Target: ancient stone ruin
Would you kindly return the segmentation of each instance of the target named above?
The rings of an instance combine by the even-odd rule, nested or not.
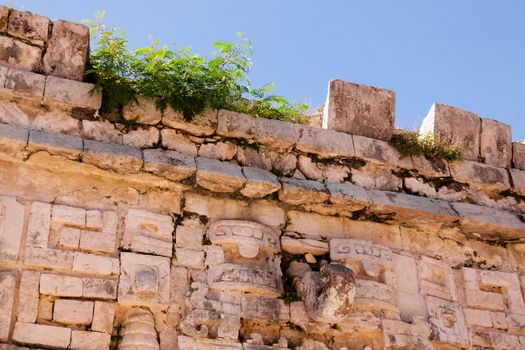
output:
[[[464,141],[463,160],[450,162],[422,157],[403,157],[387,142],[393,133],[395,96],[391,91],[339,81],[330,81],[322,128],[257,118],[225,110],[207,110],[189,123],[175,110],[158,111],[152,101],[144,100],[124,108],[125,119],[139,118],[133,129],[99,115],[100,93],[82,79],[88,56],[88,32],[85,26],[0,7],[0,349],[114,349],[247,350],[512,349],[525,349],[525,143],[512,143],[510,126],[441,103],[433,105],[421,128],[440,137],[454,137]]]

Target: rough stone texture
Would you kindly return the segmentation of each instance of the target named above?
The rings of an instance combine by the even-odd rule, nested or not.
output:
[[[511,128],[509,125],[490,119],[482,118],[481,122],[480,149],[480,155],[486,164],[499,167],[508,167],[511,165],[512,157],[512,143]]]
[[[189,138],[178,132],[172,129],[162,129],[161,131],[162,145],[168,149],[176,151],[194,157],[198,155],[197,147],[194,143],[189,140]]]
[[[145,128],[141,128],[134,130],[129,131],[129,132],[122,135],[123,143],[134,147],[141,148],[148,148],[156,146],[159,142],[160,132],[156,127],[149,127]]]
[[[279,199],[283,201],[294,205],[312,203],[321,203],[328,199],[329,196],[324,185],[314,181],[306,180],[299,180],[291,178],[282,181],[282,187],[279,193]]]
[[[31,129],[29,137],[28,149],[31,151],[37,151],[44,150],[50,153],[50,154],[63,155],[69,158],[74,159],[78,158],[83,151],[83,143],[82,139],[73,136],[56,133],[49,133]]]
[[[84,152],[82,158],[84,162],[106,169],[131,173],[138,172],[142,165],[142,153],[138,149],[128,146],[104,142],[85,140],[84,143]]]
[[[283,251],[296,255],[301,254],[305,254],[309,253],[313,255],[323,255],[329,252],[328,243],[310,239],[294,239],[289,237],[283,236],[281,239],[281,243]]]
[[[10,69],[7,74],[6,79],[5,88],[13,90],[17,93],[30,98],[34,99],[39,100],[43,97],[46,77],[42,75],[21,70],[14,69]]]
[[[434,133],[436,140],[445,142],[454,141],[460,144],[462,148],[462,158],[468,160],[477,161],[479,156],[480,144],[481,118],[475,114],[458,108],[436,103],[434,103],[424,120],[420,128],[420,134],[424,134],[429,132]]]
[[[240,167],[236,165],[216,160],[199,157],[196,160],[197,168],[196,183],[200,186],[211,191],[217,192],[230,193],[239,190],[244,184],[246,180]]]
[[[516,142],[512,143],[512,149],[513,159],[512,157],[513,162],[512,163],[513,167],[521,170],[525,170],[525,141],[520,141],[522,142]]]
[[[381,164],[391,164],[408,169],[412,169],[413,167],[412,161],[410,157],[401,158],[401,156],[397,150],[386,142],[361,136],[354,135],[353,139],[355,150],[355,156]]]
[[[331,130],[326,130],[314,128],[303,128],[301,136],[295,147],[302,152],[319,154],[322,157],[352,157],[355,155],[352,135]]]
[[[206,109],[201,113],[194,116],[191,122],[186,121],[181,113],[168,107],[164,112],[162,120],[163,124],[176,129],[184,131],[197,136],[207,136],[213,134],[217,127],[217,110]]]
[[[196,173],[196,164],[194,159],[178,152],[169,151],[165,151],[157,149],[153,149],[149,150],[144,150],[144,170],[174,181],[179,181],[187,178]]]
[[[74,256],[73,265],[72,270],[76,272],[86,273],[109,276],[110,275],[117,275],[120,268],[120,264],[118,259],[109,257],[91,254],[76,252]]]
[[[69,105],[73,105],[80,108],[84,108],[96,110],[100,108],[102,101],[102,96],[101,92],[96,90],[94,84],[78,82],[77,81],[49,76],[46,80],[45,92],[44,97],[44,102],[54,102]]]
[[[389,90],[337,80],[330,80],[328,88],[328,93],[323,114],[323,128],[344,132],[388,141],[393,133],[394,127],[395,105],[395,93]]]
[[[0,197],[0,245],[2,248],[0,251],[0,261],[9,261],[16,262],[19,254],[23,231],[25,207],[14,198],[8,197]]]
[[[228,159],[228,161],[233,159],[237,151],[237,146],[230,142],[220,142],[216,143],[210,143],[201,145],[197,154],[201,157],[215,159],[224,161]]]
[[[82,279],[78,277],[67,276],[52,274],[41,274],[40,281],[40,294],[64,297],[81,297],[82,295],[83,286]]]
[[[94,303],[91,301],[79,301],[75,300],[57,299],[54,304],[53,316],[53,320],[59,323],[66,324],[88,325],[91,324],[93,317],[93,311]]]
[[[7,30],[7,33],[12,36],[24,39],[34,44],[42,47],[48,38],[49,18],[28,12],[24,12],[12,9],[9,18],[9,22]]]
[[[282,149],[287,149],[296,144],[300,137],[303,129],[301,125],[276,120],[261,118],[257,118],[255,121],[255,131],[254,140],[259,144],[266,145],[271,148]]]
[[[75,350],[75,349],[82,350],[87,350],[110,349],[111,335],[103,333],[72,330],[71,339],[70,349]]]
[[[94,312],[91,330],[95,331],[100,332],[111,334],[113,330],[113,325],[115,314],[115,305],[114,303],[95,301],[94,306]]]
[[[34,323],[37,319],[39,299],[39,293],[40,273],[29,271],[23,271],[20,286],[19,303],[17,317],[17,321],[20,322]]]
[[[219,110],[218,115],[218,119],[217,134],[225,137],[244,138],[248,139],[252,139],[255,133],[255,121],[256,119],[251,116],[246,114],[238,113],[226,110]]]
[[[281,186],[278,180],[277,176],[268,171],[261,169],[253,167],[243,167],[242,171],[246,179],[246,183],[244,187],[240,191],[244,196],[254,198],[261,198],[266,196],[279,190]]]
[[[509,187],[509,180],[507,170],[475,162],[467,161],[450,162],[450,171],[453,178],[459,181],[471,182],[475,182],[490,186],[491,185],[501,187]]]
[[[19,343],[28,345],[60,348],[64,349],[68,347],[70,343],[71,333],[71,329],[53,326],[36,324],[17,322],[15,325],[13,336],[13,340]]]
[[[53,27],[46,52],[43,59],[44,65],[44,70],[46,74],[68,79],[76,80],[80,81],[83,80],[84,73],[88,58],[89,40],[89,31],[87,26],[62,20],[54,20]]]
[[[0,6],[0,33],[6,32],[8,23],[9,8],[5,6]]]
[[[13,307],[15,296],[16,275],[16,271],[12,270],[0,270],[0,306],[2,311],[0,314],[0,341],[7,341],[11,327]]]
[[[129,121],[132,120],[137,122],[141,124],[156,125],[161,121],[162,117],[162,112],[157,108],[154,100],[139,97],[137,103],[133,102],[123,107],[123,115],[125,119]]]
[[[0,54],[0,62],[8,66],[20,69],[32,71],[40,69],[41,63],[40,63],[42,52],[41,48],[29,45],[15,39],[3,36],[0,36],[0,46],[2,50]]]

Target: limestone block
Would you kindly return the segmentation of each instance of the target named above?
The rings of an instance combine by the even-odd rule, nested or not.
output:
[[[292,174],[296,168],[297,164],[297,157],[293,154],[287,153],[285,154],[277,155],[272,162],[272,168],[274,173],[280,174],[284,176],[288,176]]]
[[[447,160],[441,159],[428,159],[424,156],[411,156],[413,164],[414,169],[417,169],[418,173],[421,174],[435,177],[450,176],[450,172]]]
[[[43,320],[50,321],[52,320],[53,308],[54,302],[53,304],[52,297],[46,297],[42,296],[39,300],[38,309],[38,317],[37,315],[38,320]]]
[[[231,193],[240,189],[246,181],[240,166],[216,160],[199,157],[196,158],[197,170],[196,181],[199,186],[214,192]]]
[[[28,141],[29,133],[27,129],[14,125],[0,123],[0,151],[10,154],[14,155],[18,155],[23,154]]]
[[[399,254],[394,254],[394,271],[396,279],[396,289],[402,292],[412,294],[418,294],[419,290],[419,285],[417,275],[417,271],[415,259],[413,257]]]
[[[457,220],[457,215],[447,202],[441,200],[411,195],[397,192],[379,191],[368,191],[373,203],[372,210],[380,212],[384,214],[388,213],[394,215],[399,221],[412,224],[423,225],[428,223],[440,225],[450,223]]]
[[[358,169],[351,169],[351,179],[354,184],[367,189],[372,189],[384,191],[388,191],[401,192],[403,184],[402,179],[395,174],[394,174],[392,170],[374,166],[372,164]]]
[[[486,310],[480,310],[476,309],[464,308],[463,311],[465,317],[465,321],[467,326],[476,326],[488,328],[492,328],[492,322],[490,312]]]
[[[285,224],[285,212],[272,201],[262,200],[257,200],[250,203],[232,199],[210,197],[194,193],[187,193],[185,196],[186,201],[185,206],[185,211],[206,216],[212,220],[225,219],[232,219],[251,220],[272,227],[278,227]]]
[[[341,132],[330,130],[309,127],[305,127],[302,131],[301,137],[297,143],[296,148],[300,151],[307,153],[313,153],[318,155],[323,158],[342,157],[353,157],[355,154],[352,135]]]
[[[251,139],[254,137],[256,125],[255,124],[256,118],[253,117],[247,114],[239,113],[222,109],[218,113],[218,117],[217,134],[224,137],[231,137],[238,138]]]
[[[323,255],[329,252],[329,248],[328,243],[316,240],[310,239],[296,239],[282,235],[281,240],[282,250],[291,254],[298,255],[303,255],[309,253],[313,255],[318,256]]]
[[[71,344],[69,349],[76,350],[89,350],[110,349],[111,335],[103,333],[73,330],[71,336]]]
[[[353,135],[353,139],[355,151],[355,156],[379,164],[387,164],[390,166],[395,165],[407,169],[413,169],[413,164],[411,158],[409,157],[402,158],[399,152],[395,148],[384,141],[356,135]]]
[[[157,146],[159,142],[159,138],[160,132],[156,127],[148,127],[144,128],[139,128],[135,130],[132,130],[127,133],[123,134],[122,138],[124,144],[132,146],[132,147],[145,148]]]
[[[253,198],[261,198],[272,193],[277,191],[281,187],[280,183],[275,175],[270,172],[263,169],[252,167],[243,167],[242,171],[246,178],[246,182],[245,186],[241,190],[241,194],[248,197]]]
[[[459,214],[461,226],[464,232],[487,239],[508,240],[525,237],[525,224],[519,217],[512,213],[507,211],[475,205],[467,203],[452,203],[454,210]]]
[[[40,69],[41,65],[42,49],[38,47],[30,45],[18,40],[4,36],[0,36],[0,47],[2,47],[2,51],[0,54],[0,63],[16,68],[29,71],[35,71]],[[5,87],[12,89],[12,87]]]
[[[349,182],[345,182],[338,184],[327,184],[326,186],[330,194],[330,202],[335,205],[349,211],[355,211],[363,209],[368,206],[372,204],[372,200],[368,192],[363,188],[359,186],[354,185]]]
[[[81,132],[82,136],[88,139],[117,143],[121,141],[122,137],[121,133],[117,130],[113,124],[107,120],[97,120],[93,121],[87,120],[82,120],[82,128]]]
[[[211,266],[224,263],[225,262],[225,258],[224,251],[221,247],[213,246],[204,246],[204,250],[206,258],[205,259],[205,265],[207,266]]]
[[[113,331],[113,324],[115,316],[115,306],[116,304],[108,302],[95,301],[94,306],[94,312],[91,330],[111,334]]]
[[[194,157],[198,154],[197,147],[188,137],[183,134],[172,129],[165,128],[161,130],[162,146],[168,149],[176,151],[180,153]]]
[[[429,340],[432,330],[428,324],[424,323],[416,323],[410,324],[395,320],[382,320],[381,324],[383,329],[383,336],[385,349],[414,349],[429,350],[434,349]]]
[[[125,226],[123,238],[120,246],[133,251],[171,257],[173,250],[173,240],[172,236],[174,229],[173,219],[168,215],[159,214],[139,209],[130,209],[125,220]]]
[[[492,185],[500,187],[510,187],[509,182],[508,175],[505,169],[495,167],[475,162],[465,161],[450,162],[450,168],[451,174],[455,180],[467,182],[472,182],[472,181],[488,185]]]
[[[33,202],[31,206],[31,210],[29,220],[28,229],[28,233],[26,241],[26,246],[31,247],[43,248],[47,248],[48,244],[48,236],[50,228],[51,214],[51,210],[52,206],[47,203]]]
[[[124,145],[112,143],[87,140],[84,140],[84,152],[82,158],[84,162],[105,169],[113,170],[119,172],[135,173],[139,171],[142,165],[142,154],[139,149]]]
[[[97,90],[94,84],[80,82],[73,80],[49,76],[46,81],[44,97],[44,102],[48,103],[52,102],[62,104],[71,107],[86,108],[96,110],[100,108],[102,101],[102,92]]]
[[[142,305],[150,307],[165,308],[168,306],[170,295],[170,283],[169,279],[170,273],[170,259],[165,257],[127,253],[121,252],[121,272],[118,289],[118,300],[120,304],[127,305]]]
[[[426,300],[429,317],[429,321],[437,335],[437,340],[444,343],[462,346],[468,346],[469,342],[468,333],[464,316],[459,304],[453,303],[439,298],[431,297],[427,297]]]
[[[223,220],[214,222],[210,227],[209,232],[209,237],[212,243],[224,247],[236,247],[240,256],[244,258],[254,258],[258,255],[260,251],[264,251],[268,252],[272,255],[280,251],[279,232],[271,228],[255,222],[236,220]]]
[[[89,30],[87,26],[80,24],[56,19],[53,23],[53,28],[48,43],[46,52],[43,58],[44,70],[46,74],[68,79],[82,81],[83,79],[88,58],[89,42]]]
[[[517,190],[521,192],[525,192],[525,172],[524,170],[510,169],[510,174],[512,178],[513,187]]]
[[[419,265],[420,293],[426,295],[437,297],[445,300],[456,301],[458,300],[456,292],[456,286],[452,270],[448,264],[440,260],[426,256],[422,256]]]
[[[155,125],[161,121],[162,117],[162,112],[158,109],[154,100],[148,98],[138,97],[136,102],[132,102],[123,107],[123,117],[129,121],[133,120],[140,124]]]
[[[186,350],[204,350],[202,349],[211,350],[243,350],[243,345],[237,342],[230,340],[220,339],[216,339],[196,338],[179,335],[178,338],[178,348]]]
[[[93,317],[93,313],[94,303],[91,301],[85,301],[62,299],[57,299],[54,304],[53,316],[53,320],[59,323],[71,325],[87,325],[91,324]]]
[[[317,181],[322,182],[323,180],[323,173],[321,169],[319,168],[317,164],[312,162],[311,158],[301,155],[300,155],[298,159],[298,168],[308,179]]]
[[[164,151],[160,149],[149,149],[143,151],[144,157],[144,170],[163,177],[173,181],[180,181],[193,175],[196,171],[196,164],[194,158],[188,156],[174,151]]]
[[[44,90],[46,78],[44,75],[42,75],[23,70],[9,69],[6,78],[5,88],[12,90],[18,95],[22,95],[26,97],[40,101],[44,94]],[[0,44],[3,37],[0,37]]]
[[[116,238],[115,233],[100,232],[85,230],[81,230],[80,233],[79,248],[95,252],[114,253],[116,248]]]
[[[42,47],[48,38],[49,20],[48,18],[40,15],[29,12],[25,12],[12,9],[9,18],[9,22],[7,32],[10,36],[20,38]]]
[[[480,288],[485,289],[489,288],[496,289],[500,289],[505,298],[508,309],[511,313],[525,315],[525,305],[522,294],[520,290],[520,283],[519,281],[518,274],[498,271],[482,270],[479,273],[479,278]]]
[[[479,277],[476,270],[468,268],[462,268],[464,282],[466,305],[468,307],[478,309],[494,311],[506,311],[505,301],[503,295],[500,293],[489,291],[481,290],[480,285]]]
[[[21,344],[65,349],[69,347],[71,335],[71,329],[67,328],[46,325],[16,322],[12,340]]]
[[[296,289],[298,294],[305,303],[309,315],[314,321],[333,323],[337,322],[352,313],[352,306],[355,294],[356,286],[354,273],[351,269],[339,264],[330,263],[322,266],[319,272],[310,271],[296,285]]]
[[[198,250],[202,249],[202,241],[205,233],[204,231],[204,227],[200,225],[200,223],[191,221],[193,220],[185,219],[182,224],[177,226],[176,231],[176,246],[178,247],[191,249]]]
[[[196,250],[177,247],[176,249],[177,265],[198,269],[204,268],[204,260],[205,258],[203,250]]]
[[[118,274],[120,270],[120,266],[119,259],[110,257],[91,254],[84,253],[80,252],[75,252],[74,255],[73,266],[72,270],[76,272],[85,273],[95,274],[109,276]]]
[[[276,299],[263,298],[247,295],[243,295],[241,302],[241,318],[245,320],[251,320],[259,323],[274,324],[282,324],[289,321],[289,306],[285,305],[284,300]]]
[[[140,348],[155,350],[159,350],[159,345],[157,339],[157,332],[155,329],[155,321],[150,311],[139,308],[132,308],[126,313],[121,334],[123,338],[119,345],[119,349],[124,350],[132,350]]]
[[[395,105],[395,94],[393,91],[360,84],[352,83],[340,80],[330,80],[328,88],[328,94],[323,113],[323,119],[322,124],[324,129],[331,129],[356,135],[360,135],[364,136],[388,141],[392,135],[394,127]]]
[[[117,279],[88,278],[83,278],[82,282],[83,284],[83,289],[82,296],[86,298],[109,299],[113,300],[117,298]]]
[[[8,22],[9,10],[10,8],[6,6],[0,6],[0,33],[4,33],[7,29]]]
[[[40,277],[40,294],[63,297],[81,297],[82,295],[83,286],[82,279],[78,277],[74,277],[70,276],[42,273]]]
[[[83,150],[83,140],[78,137],[57,133],[50,133],[37,130],[30,130],[28,149],[32,152],[43,150],[53,155],[63,155],[71,159],[77,159]]]
[[[233,159],[237,151],[237,146],[230,142],[219,142],[215,143],[207,143],[200,146],[198,153],[199,157],[209,158],[214,159],[225,161],[226,160],[228,161]]]
[[[486,164],[498,167],[510,167],[512,159],[512,142],[511,129],[510,125],[494,120],[485,118],[481,118],[480,155]]]
[[[247,265],[225,263],[220,265],[213,266],[209,267],[207,280],[209,287],[222,290],[229,292],[245,292],[267,297],[274,298],[279,297],[282,293],[282,284],[278,273],[275,268],[269,266]]]
[[[290,178],[282,179],[282,187],[279,191],[279,200],[296,205],[312,203],[322,203],[328,199],[329,197],[324,184],[315,181],[307,180],[301,180]]]
[[[20,284],[19,295],[19,300],[17,316],[17,321],[20,322],[34,323],[37,319],[39,299],[39,293],[40,273],[26,270],[22,272],[22,276]]]
[[[71,135],[74,136],[80,136],[80,121],[72,117],[69,112],[59,109],[53,107],[51,110],[40,110],[31,124],[31,129],[43,130],[47,132],[51,132]]]
[[[252,148],[245,148],[239,147],[237,154],[237,160],[241,165],[254,167],[270,171],[272,170],[272,163],[275,158],[276,153],[272,151],[269,151],[262,149],[257,150]]]
[[[512,154],[513,154],[512,158],[513,162],[512,163],[514,168],[520,169],[521,170],[525,170],[525,140],[521,140],[523,141],[512,143]]]
[[[490,332],[489,334],[490,338],[490,342],[495,349],[503,349],[507,350],[520,349],[521,345],[519,339],[517,335],[495,332]]]
[[[460,144],[462,149],[462,158],[473,161],[478,161],[480,145],[481,118],[475,114],[458,108],[437,103],[434,103],[427,115],[424,119],[420,128],[420,134],[424,134],[429,132],[434,134],[437,141],[440,142],[454,141]]]
[[[164,112],[162,122],[165,125],[175,129],[184,131],[197,136],[209,136],[213,134],[217,127],[217,110],[207,108],[202,112],[194,116],[190,123],[185,120],[182,113],[178,111],[174,111],[170,106]]]
[[[15,198],[9,197],[0,197],[0,261],[9,261],[16,262],[20,248],[23,230],[24,220],[25,206],[17,201]]]
[[[57,249],[53,249],[32,247],[27,247],[25,252],[24,263],[27,266],[46,268],[48,269],[57,270],[67,271],[72,269],[73,264],[73,252],[69,251],[62,251]]]
[[[15,298],[16,286],[16,280],[17,278],[15,270],[2,269],[0,272],[0,308],[3,312],[0,312],[0,341],[7,341],[8,339],[11,326],[13,309],[14,302]]]
[[[23,127],[28,127],[31,123],[30,119],[27,113],[20,108],[17,103],[8,101],[3,99],[0,103],[0,122],[7,124],[14,124],[13,127],[17,125]],[[8,67],[0,66],[0,87],[3,87],[7,78]]]
[[[300,125],[277,120],[262,118],[255,118],[255,133],[254,138],[257,143],[273,149],[287,149],[293,146],[299,139],[302,131],[304,127]]]

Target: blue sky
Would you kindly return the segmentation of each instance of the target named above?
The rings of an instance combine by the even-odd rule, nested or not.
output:
[[[107,10],[106,23],[126,29],[133,47],[147,45],[149,34],[167,44],[176,43],[181,46],[192,46],[194,52],[206,55],[212,51],[210,44],[217,40],[233,40],[235,31],[243,31],[254,43],[252,82],[257,86],[273,81],[277,86],[276,92],[292,100],[307,101],[314,107],[324,102],[328,80],[335,78],[392,89],[397,93],[396,125],[416,129],[433,102],[450,104],[513,125],[513,140],[525,139],[525,1],[519,0],[397,0],[326,1],[300,0],[175,0],[171,1],[91,0],[15,0],[14,7],[43,14],[54,19],[59,18],[75,21],[92,17],[100,9]],[[13,1],[2,0],[3,5]]]

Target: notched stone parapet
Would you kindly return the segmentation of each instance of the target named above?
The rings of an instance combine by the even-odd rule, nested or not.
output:
[[[333,263],[322,266],[319,272],[311,271],[296,283],[296,288],[299,295],[305,303],[309,314],[312,319],[319,322],[338,323],[351,313],[356,286],[354,273],[351,269],[340,264],[334,264]]]
[[[505,168],[511,166],[512,154],[512,142],[511,129],[510,125],[494,120],[485,118],[482,118],[481,123],[480,150],[480,155],[485,164]]]
[[[394,128],[395,102],[395,93],[390,90],[382,89],[370,86],[352,83],[340,80],[332,80],[329,82],[327,99],[323,115],[323,128],[330,129],[387,141],[391,138]]]

